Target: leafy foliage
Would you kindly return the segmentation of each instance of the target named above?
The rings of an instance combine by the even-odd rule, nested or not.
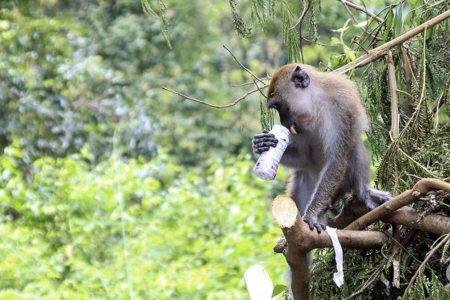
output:
[[[241,275],[253,263],[262,262],[274,278],[280,278],[284,270],[282,258],[272,255],[271,246],[279,234],[268,213],[267,202],[268,187],[261,181],[254,180],[251,170],[253,164],[248,155],[225,161],[216,159],[208,161],[209,169],[201,174],[195,169],[179,172],[184,169],[163,152],[149,164],[135,159],[124,161],[114,156],[95,166],[90,165],[91,154],[86,148],[79,154],[63,158],[42,157],[30,165],[32,175],[27,177],[19,168],[23,151],[14,144],[8,147],[0,160],[0,187],[3,211],[10,211],[1,218],[0,229],[4,238],[0,245],[1,269],[0,297],[13,294],[20,297],[43,296],[50,298],[68,297],[149,298],[241,298],[246,294]]]

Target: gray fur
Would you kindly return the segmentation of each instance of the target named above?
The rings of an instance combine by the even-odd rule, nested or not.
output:
[[[279,113],[281,124],[290,129],[291,133],[291,141],[281,159],[281,163],[292,170],[289,187],[289,195],[295,200],[304,220],[312,229],[316,228],[319,232],[324,229],[323,223],[319,222],[320,216],[346,193],[353,192],[353,198],[372,209],[389,199],[389,194],[369,187],[369,161],[367,152],[361,139],[361,134],[367,127],[367,118],[354,84],[345,77],[337,74],[319,72],[310,66],[304,65],[291,64],[283,67],[275,73],[269,88],[269,97],[267,105],[276,109]],[[266,151],[269,147],[268,143],[276,143],[269,135],[261,137],[263,142],[254,143],[254,152],[259,153]],[[308,76],[308,86],[300,86],[291,80],[300,70]]]

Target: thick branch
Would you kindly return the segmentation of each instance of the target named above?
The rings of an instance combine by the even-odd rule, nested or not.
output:
[[[309,299],[309,284],[310,274],[307,259],[307,253],[314,248],[332,247],[332,241],[328,234],[325,233],[319,234],[315,231],[311,231],[308,225],[302,221],[300,214],[294,201],[290,198],[286,196],[278,196],[273,200],[271,210],[273,216],[282,229],[286,239],[276,246],[275,250],[284,254],[292,272],[291,290],[295,299]],[[368,248],[379,247],[386,241],[387,237],[382,232],[360,231],[338,230],[337,235],[342,246],[352,248]],[[288,247],[283,249],[284,245]]]
[[[450,232],[450,217],[437,214],[424,214],[419,212],[413,208],[405,206],[381,218],[382,221],[386,223],[391,223],[405,226],[423,231],[431,232],[440,235]],[[328,225],[338,228],[343,228],[345,227],[357,218],[362,216],[368,212],[369,210],[359,202],[349,202],[342,210],[341,214],[335,218],[328,221]]]
[[[402,207],[410,204],[420,197],[420,196],[425,194],[431,190],[442,190],[450,194],[450,183],[436,179],[426,178],[418,181],[414,186],[412,190],[408,190],[404,192],[364,215],[353,222],[344,229],[349,230],[361,230],[378,220],[388,217],[395,211]],[[404,220],[406,219],[398,217],[398,220]],[[444,225],[443,230],[447,229]],[[406,224],[401,224],[405,225],[409,226]]]
[[[347,72],[358,67],[365,65],[373,61],[386,54],[387,51],[393,47],[403,43],[408,40],[421,33],[428,28],[436,25],[450,17],[450,10],[448,10],[443,13],[435,17],[412,29],[398,37],[380,46],[368,51],[368,53],[361,56],[354,61],[337,69],[332,72],[334,72],[342,74]]]
[[[317,231],[311,231],[306,223],[303,222],[294,201],[290,198],[286,196],[278,196],[273,200],[271,209],[273,216],[280,226],[285,234],[288,245],[294,243],[296,246],[297,250],[307,252],[313,249],[320,248],[332,247],[332,241],[328,234],[324,233],[319,234]],[[342,230],[337,230],[337,236],[342,246],[348,248],[355,248],[359,249],[372,248],[381,246],[386,239],[386,237],[383,233],[375,231],[364,231]]]
[[[424,231],[431,232],[440,235],[450,232],[450,218],[442,215],[436,214],[432,214],[424,215],[418,212],[414,208],[408,207],[404,207],[399,209],[387,217],[382,219],[385,222],[393,223],[406,226],[412,228],[418,229]]]

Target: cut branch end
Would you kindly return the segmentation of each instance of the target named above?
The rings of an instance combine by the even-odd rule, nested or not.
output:
[[[271,211],[274,218],[281,228],[288,228],[292,227],[295,223],[297,218],[298,212],[297,206],[293,200],[289,197],[284,195],[280,195],[275,198],[272,203]]]

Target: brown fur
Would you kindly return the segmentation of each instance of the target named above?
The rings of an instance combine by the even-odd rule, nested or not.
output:
[[[359,97],[355,83],[349,79],[344,75],[328,72],[321,72],[317,70],[312,66],[303,64],[293,63],[280,67],[272,76],[267,95],[268,103],[271,99],[271,96],[277,92],[276,87],[279,82],[284,80],[288,80],[291,74],[297,65],[307,72],[313,82],[314,81],[319,85],[320,85],[326,94],[330,95],[330,99],[337,101],[345,101],[345,103],[336,103],[336,105],[342,109],[348,109],[351,114],[358,116],[359,125],[361,130],[366,130],[369,128],[367,115]],[[331,97],[331,95],[337,95],[340,97]]]

